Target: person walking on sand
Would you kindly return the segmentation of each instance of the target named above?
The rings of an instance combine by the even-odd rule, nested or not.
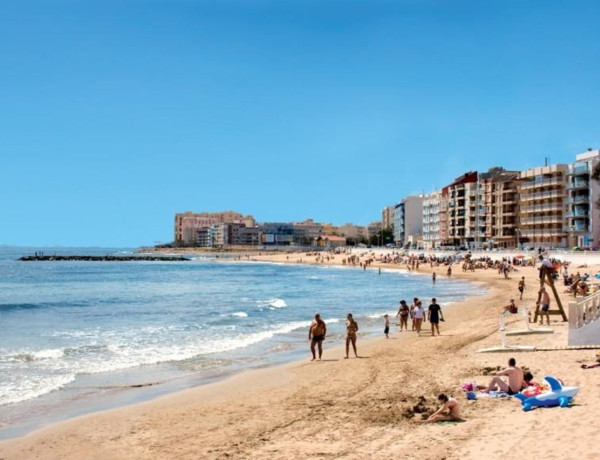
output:
[[[437,303],[435,298],[432,298],[432,302],[428,308],[428,319],[431,325],[431,330],[432,336],[435,336],[435,330],[437,330],[438,337],[440,335],[439,326],[440,318],[442,322],[444,320],[440,305]]]
[[[408,319],[410,312],[410,310],[405,300],[401,300],[399,310],[396,316],[397,317],[399,317],[400,321],[400,332],[404,329],[408,330],[408,326],[407,325]]]
[[[422,423],[432,423],[444,421],[462,421],[460,414],[461,410],[460,405],[456,399],[449,397],[442,393],[443,394],[438,395],[438,401],[443,405],[427,419],[422,421]]]
[[[415,297],[413,300],[413,302],[410,307],[409,314],[411,319],[412,325],[412,331],[415,331],[416,329],[416,325],[414,313],[418,302],[419,302],[419,299]]]
[[[508,367],[505,369],[496,373],[487,388],[482,390],[483,392],[488,393],[491,391],[499,391],[507,393],[509,395],[513,395],[519,392],[523,388],[524,376],[522,369],[516,366],[516,361],[514,358],[510,358],[508,362]],[[504,376],[508,377],[508,384],[500,377]]]
[[[522,300],[524,289],[525,291],[525,277],[522,277],[518,284],[518,289],[520,293],[520,295],[519,299]]]
[[[547,321],[547,325],[550,325],[549,317],[550,299],[549,295],[546,290],[544,286],[542,286],[538,294],[540,295],[540,300],[537,304],[541,306],[540,311],[540,325],[543,325],[543,320],[545,315]]]
[[[389,340],[389,328],[390,324],[389,320],[389,316],[390,315],[386,314],[384,316],[384,333],[387,339],[388,338]]]
[[[418,334],[420,337],[421,327],[422,329],[422,324],[425,319],[425,311],[420,300],[417,300],[416,305],[414,311],[414,317],[415,327]]]
[[[349,346],[351,342],[352,344],[353,350],[356,358],[358,358],[357,352],[356,341],[357,336],[356,334],[358,330],[358,324],[353,318],[351,313],[348,313],[347,317],[346,326],[347,331],[346,332],[346,354],[345,359],[348,359],[349,355]]]
[[[318,357],[320,361],[322,354],[322,344],[325,339],[326,335],[326,324],[321,318],[319,313],[315,313],[314,321],[311,324],[308,335],[308,338],[311,343],[312,361],[316,360],[316,354],[315,347],[318,347]]]

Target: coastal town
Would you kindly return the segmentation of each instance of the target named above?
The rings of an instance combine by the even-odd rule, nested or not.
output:
[[[371,245],[403,248],[480,250],[485,249],[523,249],[529,247],[541,247],[571,249],[596,249],[600,243],[600,211],[594,206],[600,197],[600,184],[592,177],[600,162],[600,150],[589,150],[576,155],[572,163],[551,164],[520,171],[491,167],[487,172],[467,171],[439,190],[423,194],[405,196],[394,204],[383,208],[380,219],[365,226],[348,223],[338,226],[309,219],[299,222],[276,222],[258,223],[253,216],[230,211],[224,212],[179,213],[175,215],[173,245],[177,247],[196,247],[205,248],[305,246],[332,248],[343,246]]]

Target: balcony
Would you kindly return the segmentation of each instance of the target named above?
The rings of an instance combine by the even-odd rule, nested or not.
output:
[[[522,231],[521,234],[522,237],[531,238],[537,238],[554,237],[552,236],[561,237],[565,236],[568,232],[567,230],[555,229],[539,229],[533,230]]]
[[[588,225],[584,222],[579,221],[575,221],[572,226],[566,226],[562,229],[566,232],[587,232],[589,229]]]
[[[568,199],[567,203],[570,204],[580,204],[589,203],[589,196],[585,195],[579,195],[577,196],[573,196]]]
[[[520,221],[521,225],[538,225],[558,223],[563,223],[565,219],[561,216],[542,216],[544,217],[523,218],[522,217]]]
[[[522,183],[521,190],[527,190],[542,187],[557,185],[564,183],[564,179],[561,177],[552,178],[541,180],[536,180]]]
[[[588,175],[590,172],[587,162],[583,164],[577,164],[569,173],[569,175],[575,176],[582,175]]]
[[[574,180],[574,181],[568,184],[567,186],[567,190],[571,190],[584,189],[589,188],[589,181],[585,180]]]
[[[526,206],[522,206],[520,209],[521,214],[536,213],[546,213],[552,211],[561,211],[564,209],[564,205],[561,203],[543,203],[545,204]]]
[[[521,195],[521,201],[525,201],[540,200],[556,198],[565,198],[565,190],[554,190],[556,191],[540,192],[534,192]]]
[[[576,209],[571,211],[570,211],[565,214],[566,217],[571,218],[588,217],[589,215],[588,210],[580,210]]]

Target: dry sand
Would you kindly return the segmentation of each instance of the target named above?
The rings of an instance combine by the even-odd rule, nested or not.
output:
[[[497,314],[512,296],[518,300],[517,282],[524,275],[528,286],[523,300],[532,306],[537,296],[537,269],[523,268],[506,280],[493,269],[461,274],[460,266],[455,266],[453,277],[482,282],[488,289],[486,296],[473,297],[444,311],[446,322],[441,323],[442,337],[418,336],[412,332],[398,332],[393,327],[390,339],[358,340],[360,359],[343,359],[341,344],[325,342],[324,361],[310,363],[307,343],[307,360],[280,367],[243,373],[222,382],[188,390],[145,403],[82,417],[44,428],[21,438],[0,442],[0,459],[225,459],[347,458],[352,459],[475,459],[508,457],[600,459],[600,448],[595,446],[600,408],[600,369],[582,370],[579,364],[595,360],[595,350],[515,352],[517,363],[530,369],[539,381],[546,375],[553,375],[581,389],[572,407],[537,409],[530,412],[523,412],[519,402],[511,398],[467,401],[460,387],[462,382],[473,380],[484,383],[490,379],[483,369],[503,365],[512,355],[508,353],[478,354],[477,349],[500,344]],[[435,396],[441,392],[456,396],[463,406],[464,423],[423,425],[417,422],[422,416],[412,410],[421,396],[426,398],[425,407],[430,410],[436,407]],[[567,345],[568,326],[557,316],[551,316],[551,326],[556,333],[546,335],[508,337],[508,343],[544,346]],[[312,262],[305,254],[251,255],[253,259]],[[508,329],[522,327],[522,316],[516,315],[507,320]],[[440,277],[445,276],[445,268],[435,268]],[[421,265],[420,272],[430,274],[430,268]],[[330,263],[340,263],[342,255]],[[597,266],[586,270],[596,273]]]

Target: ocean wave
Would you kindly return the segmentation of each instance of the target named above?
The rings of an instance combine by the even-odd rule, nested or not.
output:
[[[65,374],[67,375],[47,376],[42,378],[30,379],[21,379],[13,381],[3,385],[0,394],[0,406],[9,404],[13,404],[37,398],[46,394],[59,390],[68,384],[74,381],[76,376],[73,374]]]
[[[43,308],[44,304],[23,303],[17,304],[12,304],[8,303],[10,304],[0,304],[0,311],[27,310],[41,308]]]
[[[277,298],[271,298],[273,299],[264,300],[260,300],[256,302],[260,309],[261,308],[265,308],[274,309],[285,308],[288,306],[284,299]]]
[[[240,317],[240,318],[244,318],[248,317],[248,314],[242,311],[238,312],[236,312],[231,314],[231,316]]]
[[[85,302],[66,302],[62,303],[56,302],[43,302],[39,303],[16,303],[0,304],[0,312],[6,312],[24,310],[31,310],[47,308],[64,307],[74,307],[89,306],[89,304]]]

